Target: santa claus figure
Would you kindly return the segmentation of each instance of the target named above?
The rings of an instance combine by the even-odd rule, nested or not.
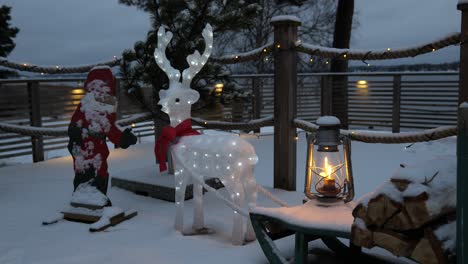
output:
[[[109,179],[107,160],[109,152],[106,142],[106,138],[116,145],[124,149],[137,142],[137,138],[131,133],[131,129],[127,128],[123,132],[115,125],[116,115],[115,79],[109,67],[95,67],[89,73],[84,86],[86,93],[72,116],[71,122],[68,129],[69,141],[68,148],[73,157],[75,174],[74,183],[74,196],[80,189],[89,191],[90,188],[96,190],[99,195],[107,200],[104,205],[111,205],[110,201],[107,197],[108,177]]]

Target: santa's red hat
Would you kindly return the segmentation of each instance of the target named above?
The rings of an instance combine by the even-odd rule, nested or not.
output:
[[[107,85],[110,89],[110,95],[115,96],[115,79],[112,72],[110,67],[106,66],[99,66],[92,68],[88,74],[86,81],[84,85],[85,88],[89,93],[88,84],[94,81],[95,80],[100,80],[106,83]]]

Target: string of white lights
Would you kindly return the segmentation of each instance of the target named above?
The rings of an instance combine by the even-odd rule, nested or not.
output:
[[[100,66],[105,66],[114,67],[120,65],[121,59],[116,56],[114,56],[113,60],[98,63],[79,66],[62,66],[58,65],[52,66],[44,66],[36,65],[28,63],[19,63],[10,61],[4,58],[0,58],[0,65],[7,68],[14,69],[22,71],[39,73],[43,75],[46,74],[57,74],[80,73],[86,73],[90,71],[93,67]]]
[[[348,60],[360,60],[368,66],[371,64],[366,61],[369,60],[380,60],[395,59],[409,57],[413,57],[427,53],[431,53],[448,46],[460,44],[462,42],[461,35],[458,31],[440,39],[427,43],[411,47],[401,48],[395,49],[387,48],[383,50],[365,50],[343,49],[325,47],[301,42],[300,40],[296,42],[296,49],[301,52],[318,57],[326,58],[331,60],[337,59]],[[329,60],[324,62],[329,65]],[[313,58],[311,58],[310,62],[314,62]]]

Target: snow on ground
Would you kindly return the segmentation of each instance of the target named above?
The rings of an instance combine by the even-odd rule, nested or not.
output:
[[[216,234],[195,236],[183,236],[174,230],[173,225],[175,209],[175,204],[137,195],[117,188],[110,188],[109,195],[114,205],[124,209],[135,209],[139,212],[135,218],[100,233],[88,233],[89,225],[65,221],[49,226],[42,226],[41,222],[65,206],[70,199],[73,188],[73,177],[72,160],[70,155],[34,164],[17,164],[0,168],[0,263],[10,264],[23,263],[51,264],[56,263],[220,263],[268,263],[257,241],[243,246],[231,246],[232,212],[210,193],[205,194],[205,224],[215,230]],[[371,191],[389,178],[401,163],[408,163],[450,155],[455,155],[455,137],[427,143],[417,143],[406,149],[407,144],[388,145],[353,142],[352,156],[357,201],[363,194]],[[140,143],[126,150],[120,149],[111,151],[109,162],[110,176],[154,165],[153,144],[149,138]],[[248,139],[255,146],[259,160],[255,173],[258,183],[271,188],[273,182],[273,136],[259,137],[249,135]],[[274,190],[274,193],[292,205],[302,204],[306,151],[305,136],[301,132],[297,147],[297,192]],[[322,243],[318,241],[309,244],[315,254],[309,259],[322,263],[342,263],[344,260],[330,254]],[[385,250],[374,249],[369,252],[379,257],[374,263],[411,263],[404,259],[391,257]],[[284,254],[289,257],[293,255],[294,241],[292,236],[277,241],[277,245]],[[192,219],[193,201],[189,200],[185,206],[185,224],[188,229]],[[265,207],[276,206],[260,194],[258,204]]]

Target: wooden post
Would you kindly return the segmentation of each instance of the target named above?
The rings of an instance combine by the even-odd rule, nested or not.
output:
[[[28,97],[30,110],[29,116],[30,114],[30,125],[38,127],[42,126],[41,114],[40,109],[40,90],[38,81],[27,82]],[[33,162],[38,162],[44,160],[44,155],[43,136],[31,136],[32,147],[33,157]]]
[[[260,79],[256,77],[252,77],[252,81],[253,95],[252,105],[253,119],[259,119],[261,115],[261,98],[260,87],[261,81]],[[255,128],[254,133],[260,133],[260,129],[256,129]]]
[[[460,106],[458,116],[457,158],[457,217],[456,248],[457,258],[456,263],[468,263],[468,224],[463,214],[468,211],[468,192],[466,191],[468,188],[468,179],[466,176],[468,173],[468,107],[461,107]],[[468,77],[466,73],[468,70],[468,3],[460,3],[457,7],[462,12],[461,17],[461,38],[462,44],[460,48],[459,82],[459,103],[468,102]]]
[[[458,126],[457,149],[457,230],[456,234],[457,240],[457,263],[466,263],[468,260],[468,225],[467,218],[463,217],[466,211],[468,214],[468,193],[466,190],[468,187],[468,164],[468,105],[464,105],[464,107],[459,107]],[[464,104],[468,104],[466,101]]]
[[[274,28],[274,93],[274,188],[296,191],[296,129],[293,125],[293,121],[296,116],[297,73],[297,53],[295,49],[295,43],[297,39],[297,35],[298,27],[301,23],[299,19],[292,16],[279,16],[273,18],[271,23]]]
[[[393,78],[393,98],[392,119],[392,132],[395,133],[399,133],[400,131],[400,113],[401,93],[401,75],[394,75]]]
[[[332,115],[333,107],[333,97],[332,84],[332,80],[331,76],[330,76],[325,75],[321,76],[321,116],[328,116]]]

